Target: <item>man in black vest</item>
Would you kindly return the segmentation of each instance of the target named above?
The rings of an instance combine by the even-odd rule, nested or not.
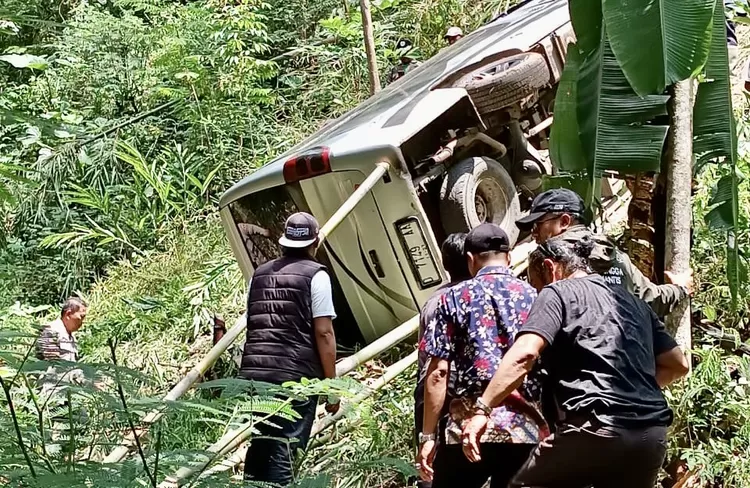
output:
[[[295,213],[286,220],[284,236],[280,240],[283,256],[258,267],[250,281],[247,310],[247,332],[240,371],[241,378],[277,384],[308,378],[335,378],[336,343],[332,322],[336,315],[333,306],[331,281],[325,267],[313,259],[318,239],[319,226],[314,217],[306,213]],[[293,482],[292,465],[297,448],[305,450],[315,418],[317,399],[311,398],[306,401],[292,404],[300,417],[292,421],[275,416],[266,422],[255,426],[261,433],[251,441],[245,463],[245,480],[273,483],[284,486]],[[328,405],[328,411],[335,411],[338,405]]]

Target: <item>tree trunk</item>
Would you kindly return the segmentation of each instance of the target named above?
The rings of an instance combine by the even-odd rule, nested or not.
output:
[[[368,64],[368,69],[370,85],[370,94],[372,95],[379,92],[381,88],[375,48],[374,35],[372,21],[371,17],[369,0],[360,0],[360,6],[362,17],[364,40],[365,47]]]
[[[693,144],[692,121],[694,98],[694,80],[690,79],[679,83],[673,87],[670,111],[671,126],[668,138],[666,191],[666,211],[665,270],[674,273],[686,273],[690,268],[691,191],[692,179]],[[691,338],[690,308],[687,299],[684,304],[667,317],[667,326],[674,334],[676,340],[686,353],[692,347]]]
[[[650,280],[654,280],[655,274],[656,251],[655,246],[655,223],[654,200],[656,185],[656,175],[652,173],[639,173],[626,176],[625,180],[628,188],[633,196],[628,208],[628,229],[626,237],[628,255],[635,266]]]

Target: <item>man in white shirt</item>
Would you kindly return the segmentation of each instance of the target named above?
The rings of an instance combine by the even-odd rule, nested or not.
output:
[[[284,233],[279,242],[282,248],[282,256],[257,267],[249,286],[247,313],[247,333],[239,375],[245,379],[277,384],[309,378],[335,378],[336,344],[332,322],[336,315],[333,305],[331,280],[324,265],[315,261],[314,256],[318,241],[319,226],[314,217],[306,213],[295,213],[287,219]],[[274,417],[256,427],[261,434],[251,440],[245,464],[245,479],[249,481],[273,483],[284,487],[293,481],[292,465],[296,449],[305,449],[315,418],[317,399],[312,398],[302,402],[293,402],[292,406],[300,417],[294,420]],[[339,406],[328,404],[328,411],[335,411]]]

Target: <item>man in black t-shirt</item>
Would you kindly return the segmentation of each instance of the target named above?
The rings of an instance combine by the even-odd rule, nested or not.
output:
[[[590,273],[588,259],[594,244],[589,238],[575,244],[561,239],[551,239],[539,246],[530,257],[529,268],[530,281],[540,292],[514,344],[505,356],[490,384],[476,404],[477,412],[463,431],[464,452],[470,460],[478,460],[480,456],[477,440],[487,422],[486,413],[510,394],[540,357],[550,376],[548,380],[558,418],[557,431],[539,445],[509,486],[544,488],[584,488],[590,486],[614,488],[653,488],[666,451],[666,433],[673,416],[660,389],[688,373],[688,365],[684,354],[649,307],[622,287],[608,283],[603,277]]]

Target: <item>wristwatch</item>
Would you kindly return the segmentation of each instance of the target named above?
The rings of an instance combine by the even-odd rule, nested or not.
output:
[[[478,412],[486,416],[490,415],[492,411],[492,408],[487,405],[481,398],[482,397],[478,397],[475,402],[475,407]]]
[[[421,445],[428,441],[435,441],[436,439],[436,433],[426,434],[420,432],[418,435],[418,441],[420,445]]]

